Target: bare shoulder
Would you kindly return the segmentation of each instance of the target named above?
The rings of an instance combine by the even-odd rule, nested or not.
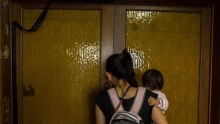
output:
[[[168,124],[168,123],[165,116],[162,111],[158,108],[157,107],[153,107],[152,114],[152,120],[157,124]]]
[[[135,97],[137,90],[137,88],[135,87],[130,87],[129,92],[128,90],[127,94],[124,99],[129,99],[133,97]]]

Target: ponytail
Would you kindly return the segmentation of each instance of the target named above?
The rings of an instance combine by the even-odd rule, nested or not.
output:
[[[131,56],[127,51],[127,49],[124,49],[121,54],[114,54],[107,59],[106,66],[106,71],[112,73],[115,77],[119,79],[123,79],[130,83],[131,86],[136,87],[138,86],[137,81],[135,77],[135,73],[133,68],[133,64]]]

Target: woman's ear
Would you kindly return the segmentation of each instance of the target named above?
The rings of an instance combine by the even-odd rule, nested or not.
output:
[[[112,81],[112,74],[108,72],[106,72],[107,78],[108,76],[109,81]]]

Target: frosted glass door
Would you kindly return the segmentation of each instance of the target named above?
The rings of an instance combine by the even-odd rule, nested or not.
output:
[[[22,114],[23,124],[94,124],[94,98],[100,88],[100,52],[101,10],[72,10],[50,9],[46,18],[39,30],[37,32],[31,33],[24,32],[22,39],[22,81],[23,90],[22,105]],[[30,27],[43,10],[37,9],[24,9],[22,18],[24,27]]]
[[[130,10],[127,11],[126,28],[126,45],[132,55],[134,62],[134,64],[139,81],[141,81],[141,77],[144,71],[148,69],[154,68],[160,70],[164,76],[165,82],[163,92],[167,95],[170,105],[166,114],[167,119],[170,124],[198,124],[198,107],[199,91],[200,57],[200,51],[201,33],[201,13],[168,12],[160,11],[146,11]]]

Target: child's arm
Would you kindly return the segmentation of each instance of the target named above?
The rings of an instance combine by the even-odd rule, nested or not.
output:
[[[148,102],[150,106],[155,106],[155,105],[162,110],[165,111],[168,109],[169,103],[165,95],[163,94],[158,94],[158,99],[152,98],[154,97],[149,97]]]
[[[148,100],[149,105],[152,106],[159,105],[160,103],[160,101],[159,100],[152,97],[149,97]]]
[[[168,109],[169,103],[165,95],[166,94],[161,93],[163,94],[158,94],[158,99],[160,103],[156,105],[157,107],[164,111],[166,111]]]

